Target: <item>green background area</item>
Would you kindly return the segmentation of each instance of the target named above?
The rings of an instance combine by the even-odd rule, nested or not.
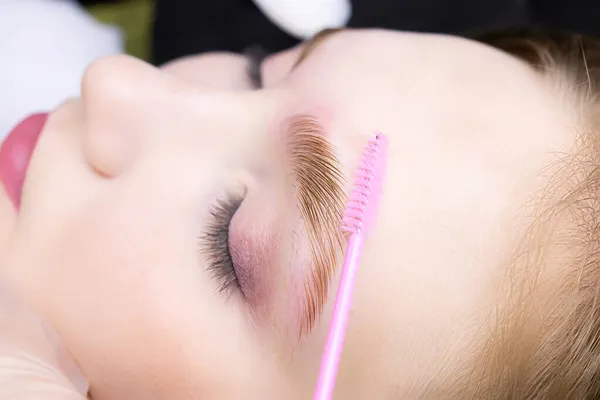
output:
[[[126,38],[126,52],[134,56],[146,60],[150,59],[151,29],[151,25],[153,18],[153,7],[152,0],[127,0],[112,4],[104,4],[92,6],[88,8],[92,15],[102,22],[118,26],[123,30]]]

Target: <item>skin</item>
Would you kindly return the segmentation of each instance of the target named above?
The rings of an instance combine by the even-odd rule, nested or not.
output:
[[[432,396],[443,396],[450,382],[471,363],[487,334],[491,313],[502,298],[499,291],[505,267],[532,211],[525,205],[539,194],[546,182],[540,173],[574,145],[572,112],[554,96],[552,87],[522,62],[489,47],[460,38],[379,31],[348,31],[332,36],[292,73],[300,47],[269,57],[262,66],[264,90],[251,90],[244,78],[245,59],[227,54],[204,55],[172,63],[161,70],[127,57],[114,57],[93,63],[82,80],[83,97],[68,102],[52,113],[31,162],[19,215],[15,217],[0,197],[3,214],[15,220],[5,228],[7,262],[2,272],[26,299],[54,326],[91,383],[93,399],[307,399],[312,395],[335,294],[334,289],[315,329],[298,343],[277,331],[275,321],[297,317],[277,310],[256,321],[241,296],[220,294],[197,247],[211,206],[228,189],[245,188],[269,203],[269,179],[262,178],[255,162],[269,158],[269,145],[285,118],[298,113],[311,113],[322,123],[350,181],[364,144],[377,129],[389,136],[388,170],[377,223],[368,241],[361,265],[336,393],[338,399],[414,399],[426,385]],[[259,219],[264,210],[257,206],[253,212]]]

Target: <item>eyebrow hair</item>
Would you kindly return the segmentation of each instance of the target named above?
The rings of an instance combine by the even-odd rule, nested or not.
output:
[[[340,228],[345,202],[345,184],[339,161],[325,135],[321,126],[313,116],[303,114],[292,117],[289,127],[288,144],[289,156],[296,184],[295,193],[298,210],[307,233],[311,264],[304,285],[304,292],[302,308],[302,316],[299,327],[298,340],[311,331],[322,311],[326,300],[332,278],[336,269],[339,254],[341,250],[344,236]]]
[[[302,50],[298,58],[292,68],[292,72],[296,68],[303,62],[320,46],[328,39],[332,37],[335,34],[347,30],[347,28],[329,28],[320,31],[309,39],[304,42]]]

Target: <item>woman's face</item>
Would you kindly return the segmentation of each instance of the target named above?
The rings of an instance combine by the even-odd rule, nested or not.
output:
[[[67,102],[49,116],[29,165],[19,211],[9,235],[10,245],[5,273],[54,325],[89,378],[94,399],[307,399],[313,392],[342,262],[334,245],[336,234],[319,225],[336,214],[335,197],[346,193],[364,144],[379,130],[389,137],[387,171],[378,216],[362,259],[336,392],[337,399],[414,398],[423,390],[439,394],[468,365],[487,333],[488,318],[499,300],[498,289],[520,231],[526,226],[527,204],[544,184],[538,173],[574,143],[570,116],[552,94],[552,88],[520,61],[481,44],[457,38],[378,31],[347,31],[330,35],[293,69],[304,46],[267,58],[261,66],[263,89],[253,91],[245,75],[246,59],[231,55],[208,55],[171,64],[160,70],[125,56],[106,59],[91,65],[82,83],[82,98]],[[335,172],[337,162],[344,181],[327,188],[320,179],[300,179]],[[314,287],[321,267],[335,270],[329,290]],[[297,143],[314,138],[304,155],[308,162],[299,162]],[[307,214],[306,207],[319,211],[319,219]],[[326,261],[313,261],[313,256],[330,254]],[[312,231],[320,227],[326,230],[320,237]]]

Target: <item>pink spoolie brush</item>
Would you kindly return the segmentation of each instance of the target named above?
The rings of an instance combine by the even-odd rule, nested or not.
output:
[[[376,212],[378,198],[380,194],[386,154],[387,140],[383,134],[377,133],[375,139],[370,140],[363,153],[362,159],[358,165],[354,182],[345,211],[342,224],[342,229],[350,234],[347,247],[328,337],[322,359],[318,381],[313,400],[330,400],[333,393],[349,317],[357,272],[364,244],[365,237],[373,222]]]

